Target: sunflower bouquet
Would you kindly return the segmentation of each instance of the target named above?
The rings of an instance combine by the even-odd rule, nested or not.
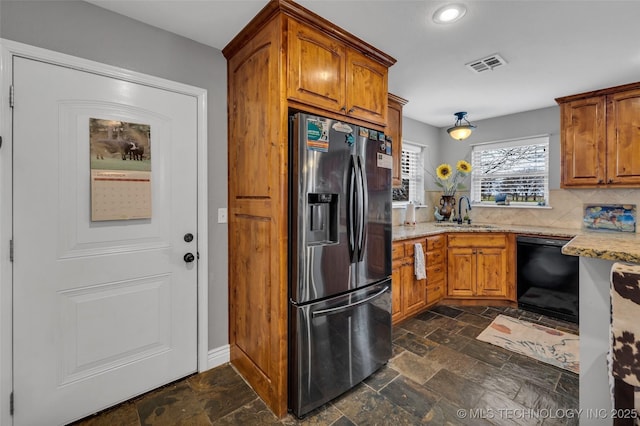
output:
[[[462,180],[471,172],[472,168],[468,162],[464,160],[459,160],[456,164],[455,172],[451,165],[446,163],[440,164],[436,169],[435,184],[443,189],[443,195],[448,196],[454,196],[456,192],[458,190],[466,189],[462,183]]]

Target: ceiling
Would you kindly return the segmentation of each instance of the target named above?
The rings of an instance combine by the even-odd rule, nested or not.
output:
[[[640,81],[640,0],[454,0],[466,4],[468,11],[461,21],[449,25],[435,24],[431,19],[432,13],[447,1],[428,0],[297,0],[300,4],[397,59],[389,74],[389,91],[410,101],[403,110],[406,116],[437,127],[453,125],[455,112],[467,111],[470,122],[555,105],[554,98],[617,85]],[[268,1],[260,0],[89,0],[94,4],[219,49],[223,48]],[[471,72],[464,64],[497,53],[506,61],[506,65],[479,73]]]

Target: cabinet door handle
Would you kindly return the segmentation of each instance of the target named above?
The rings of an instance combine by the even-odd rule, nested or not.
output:
[[[355,112],[355,107],[354,109],[353,107],[349,109],[348,113],[350,114],[354,112]]]
[[[343,106],[343,108],[342,106],[340,110],[342,111],[346,111],[346,106]]]
[[[613,183],[613,179],[611,177],[608,181],[609,184]]]
[[[478,254],[483,254],[483,251],[479,250],[481,251],[478,251]]]
[[[598,184],[603,184],[604,182],[604,180],[603,179],[599,179],[598,182]]]

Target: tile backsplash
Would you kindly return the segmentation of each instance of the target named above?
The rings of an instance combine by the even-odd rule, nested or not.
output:
[[[584,213],[584,204],[633,204],[640,205],[640,189],[574,189],[570,190],[558,189],[550,191],[549,208],[519,208],[506,206],[500,207],[475,207],[469,214],[473,221],[489,223],[495,222],[505,224],[542,226],[564,228],[582,228]],[[416,222],[427,222],[434,221],[434,206],[439,205],[441,192],[435,191],[426,191],[425,196],[428,206],[417,208],[416,213]],[[393,213],[393,225],[400,225],[404,222],[405,208],[394,208]]]

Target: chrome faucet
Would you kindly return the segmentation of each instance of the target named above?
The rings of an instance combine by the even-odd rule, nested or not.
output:
[[[463,199],[466,199],[467,203],[467,212],[471,210],[473,210],[472,209],[469,198],[466,196],[460,196],[459,199],[458,207],[457,222],[458,224],[462,224],[463,220],[462,217],[463,219],[461,208],[461,204]],[[470,219],[467,219],[468,223],[470,223]]]

